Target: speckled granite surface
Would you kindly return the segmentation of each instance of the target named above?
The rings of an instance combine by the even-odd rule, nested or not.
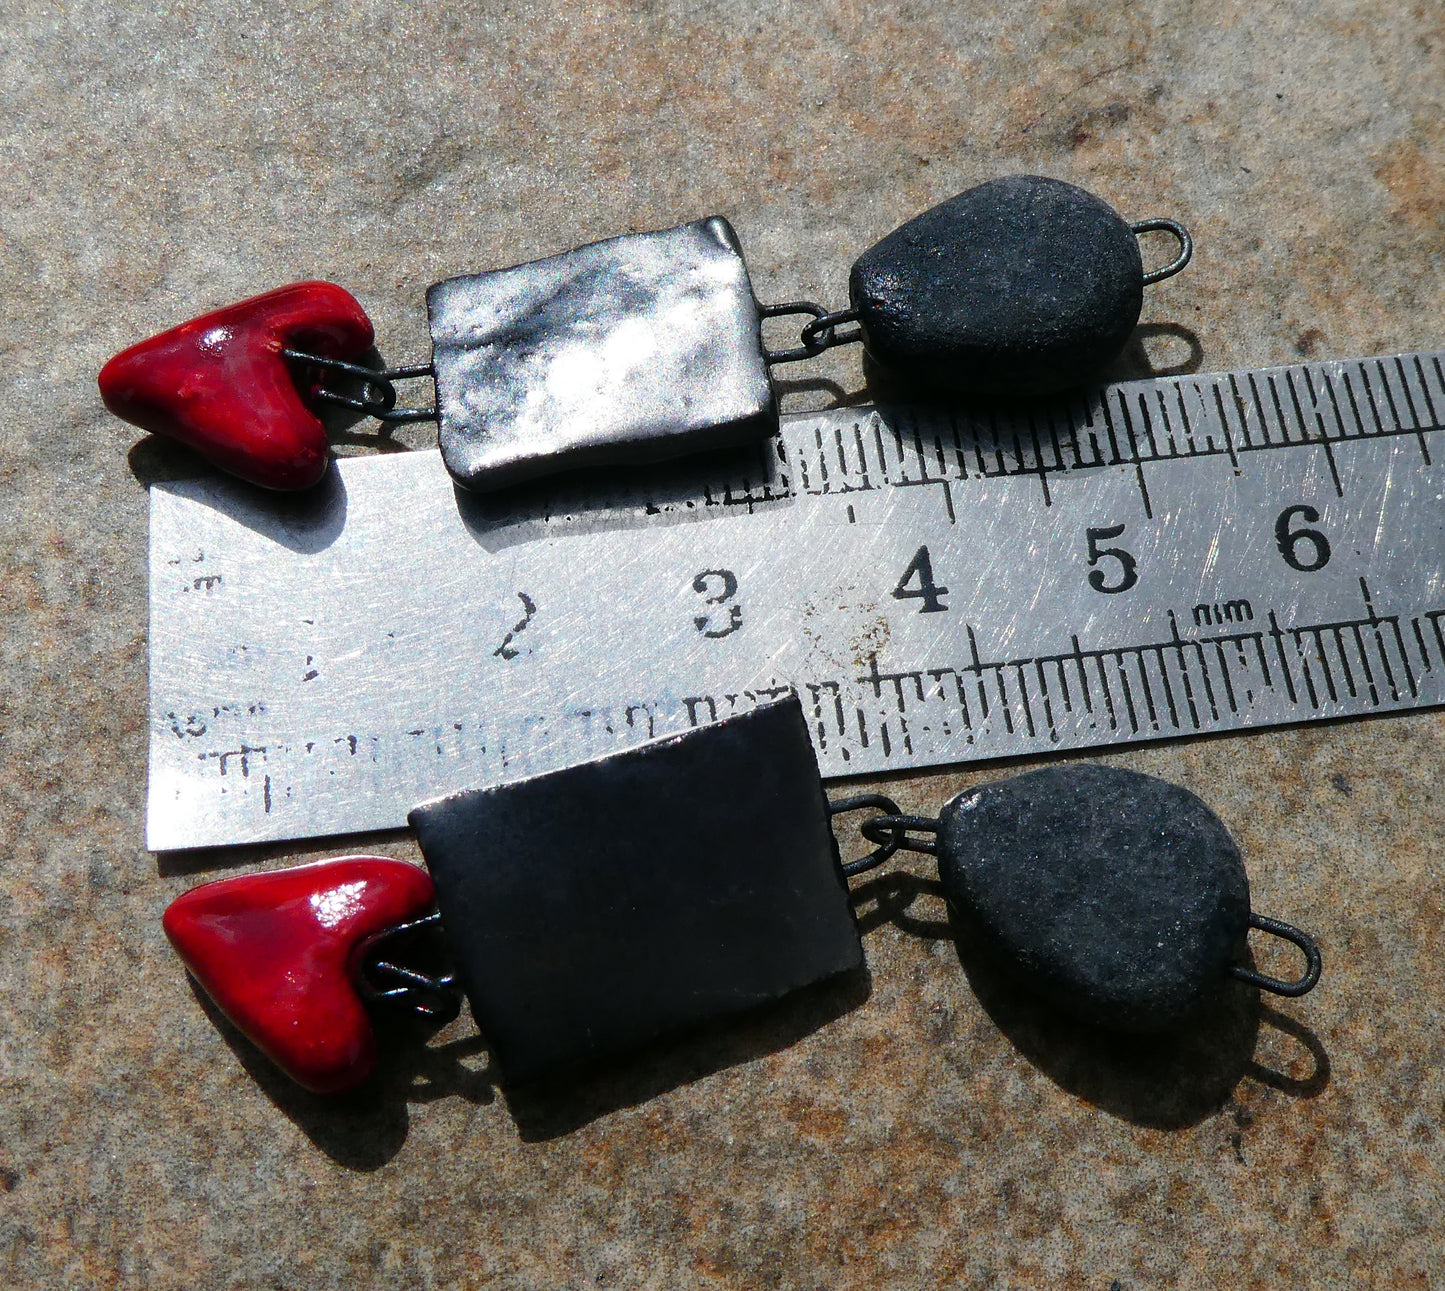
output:
[[[393,358],[425,352],[424,287],[437,278],[718,211],[733,219],[766,295],[842,300],[851,256],[902,219],[981,178],[1026,169],[1084,183],[1135,217],[1174,214],[1193,225],[1200,249],[1190,273],[1148,294],[1144,330],[1123,371],[1197,360],[1205,370],[1439,345],[1445,335],[1445,31],[1439,6],[1380,3],[882,4],[491,6],[172,5],[161,9],[10,0],[0,10],[4,147],[0,615],[0,1285],[19,1287],[1425,1287],[1445,1283],[1441,960],[1445,960],[1445,717],[1429,714],[1126,751],[1108,758],[1182,782],[1211,800],[1242,841],[1258,906],[1321,932],[1330,975],[1315,995],[1254,1013],[1230,1006],[1180,1046],[1111,1043],[1050,1025],[959,957],[925,877],[880,879],[862,899],[872,992],[847,986],[564,1097],[509,1103],[488,1082],[485,1054],[465,1021],[423,1046],[400,1034],[375,1085],[338,1103],[298,1094],[203,1008],[160,936],[160,910],[198,877],[340,850],[277,847],[163,863],[143,849],[146,480],[193,468],[104,414],[93,375],[114,350],[192,313],[298,277],[329,277],[357,291]],[[905,810],[925,810],[989,770],[893,782]],[[823,370],[853,395],[862,383],[846,351]],[[367,846],[414,857],[399,834]]]

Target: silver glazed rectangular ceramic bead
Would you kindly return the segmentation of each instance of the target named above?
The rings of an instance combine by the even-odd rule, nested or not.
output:
[[[442,457],[456,482],[470,489],[490,490],[551,472],[598,464],[646,462],[762,440],[777,429],[777,411],[761,339],[761,317],[733,229],[716,216],[668,230],[609,239],[526,265],[442,281],[428,290]]]

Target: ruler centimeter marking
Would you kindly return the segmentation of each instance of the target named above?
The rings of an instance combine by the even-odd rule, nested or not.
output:
[[[1038,476],[1046,505],[1051,505],[1049,475],[1103,466],[1133,465],[1148,514],[1150,508],[1143,467],[1174,460],[1224,455],[1237,469],[1242,455],[1289,446],[1318,445],[1324,452],[1337,496],[1344,496],[1333,451],[1336,444],[1399,435],[1415,438],[1423,463],[1431,464],[1427,434],[1442,428],[1435,407],[1445,404],[1445,378],[1439,354],[1416,354],[1270,371],[1128,383],[1031,413],[975,416],[906,408],[889,409],[888,444],[878,418],[813,427],[811,453],[799,454],[793,486],[786,459],[736,483],[706,492],[704,505],[750,507],[795,495],[836,496],[882,488],[944,485],[976,478]],[[1209,427],[1195,438],[1196,420]]]
[[[1376,615],[1365,579],[1359,580],[1363,617],[1283,627],[1272,609],[1263,628],[1184,639],[1171,610],[1168,640],[1084,650],[1074,634],[1069,652],[991,660],[980,658],[973,630],[969,628],[969,661],[958,666],[883,672],[871,656],[865,681],[875,698],[889,698],[897,714],[872,721],[864,709],[845,714],[840,681],[808,682],[804,688],[815,718],[817,747],[826,752],[832,741],[854,737],[866,749],[876,739],[888,754],[895,742],[913,754],[913,731],[919,712],[936,702],[944,736],[971,746],[1000,722],[1007,734],[1059,743],[1071,729],[1070,717],[1084,717],[1089,731],[1141,739],[1201,733],[1225,726],[1249,725],[1249,711],[1270,688],[1282,687],[1301,721],[1347,699],[1375,708],[1409,706],[1422,698],[1422,680],[1445,659],[1441,609],[1413,617],[1403,626],[1399,615]],[[1241,602],[1235,613],[1253,618],[1252,605]],[[837,753],[846,762],[852,759],[846,744]],[[1425,703],[1443,702],[1434,692]]]
[[[399,826],[415,802],[455,788],[535,773],[708,721],[792,690],[804,699],[824,775],[852,774],[1445,704],[1445,472],[1437,463],[1445,385],[1439,352],[1122,383],[1020,411],[907,406],[849,409],[785,418],[781,436],[751,452],[480,497],[455,493],[433,452],[347,460],[309,497],[282,501],[215,478],[153,489],[150,844],[158,850]]]

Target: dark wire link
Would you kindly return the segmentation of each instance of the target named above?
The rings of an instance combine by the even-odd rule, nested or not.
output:
[[[862,333],[860,327],[839,335],[836,329],[842,324],[856,321],[858,316],[855,310],[842,310],[831,313],[813,302],[800,301],[760,307],[760,316],[766,318],[807,314],[813,319],[801,331],[801,346],[781,351],[764,351],[765,360],[771,365],[794,362],[811,358],[834,346],[862,341]]]
[[[1176,238],[1180,248],[1176,259],[1163,267],[1146,273],[1142,279],[1145,286],[1173,276],[1183,270],[1192,259],[1193,245],[1192,238],[1186,227],[1176,221],[1166,218],[1155,218],[1131,224],[1129,229],[1137,236],[1142,233],[1156,231],[1168,232]]]
[[[759,305],[760,316],[764,318],[780,317],[798,314],[807,314],[814,318],[822,318],[827,312],[823,307],[813,302],[801,301],[795,301],[769,305]]]
[[[375,369],[337,359],[284,347],[280,352],[284,358],[344,374],[365,383],[366,387],[379,395],[375,399],[358,399],[324,388],[315,391],[315,397],[322,402],[355,410],[387,423],[399,423],[436,420],[436,409],[395,409],[397,394],[393,381],[433,376],[432,364],[418,364],[386,369]]]
[[[858,810],[869,809],[892,816],[898,816],[899,808],[892,800],[881,794],[865,794],[828,802],[829,817]],[[861,858],[841,865],[843,874],[849,877],[877,867],[892,857],[902,844],[896,836],[890,836],[878,845],[874,851]]]
[[[876,843],[894,840],[900,848],[930,855],[937,855],[936,842],[908,837],[911,831],[920,831],[936,834],[941,822],[933,818],[893,814],[874,817],[863,822],[858,829],[867,840]]]
[[[390,943],[400,938],[440,927],[440,914],[434,912],[422,918],[387,929],[368,940],[358,963],[355,978],[359,993],[367,1002],[383,1002],[404,1006],[419,1016],[440,1024],[453,1020],[460,1013],[461,993],[455,974],[450,972],[433,976],[380,957],[380,952]],[[374,979],[377,975],[399,983],[391,986],[379,985]]]
[[[860,831],[868,841],[877,844],[874,851],[861,858],[841,864],[842,872],[849,877],[875,868],[889,859],[901,848],[935,854],[934,844],[908,838],[909,830],[937,831],[940,822],[931,818],[901,815],[896,803],[882,794],[865,794],[828,802],[829,817],[854,811],[870,809],[882,813],[866,821],[860,826]]]
[[[1303,952],[1307,963],[1304,973],[1293,981],[1284,980],[1237,965],[1231,967],[1230,972],[1234,977],[1257,987],[1285,997],[1297,997],[1306,994],[1318,983],[1322,969],[1322,958],[1317,942],[1304,931],[1282,921],[1252,913],[1249,920],[1250,926],[1290,942]]]
[[[845,309],[817,317],[802,329],[801,338],[804,347],[813,347],[816,352],[836,346],[861,342],[864,337],[860,326],[839,335],[836,329],[843,324],[858,321],[858,311],[854,309]]]
[[[827,311],[813,302],[798,301],[766,306],[761,306],[759,311],[762,318],[771,318],[805,314],[816,320],[825,316]],[[769,365],[799,361],[813,356],[815,352],[806,346],[780,351],[763,350],[765,360]]]
[[[439,1022],[448,1022],[460,1013],[460,1000],[454,989],[456,985],[455,976],[450,974],[439,977],[431,977],[387,961],[379,960],[369,964],[369,971],[397,978],[404,984],[381,990],[368,980],[363,995],[367,1000],[401,1004],[420,1016]]]

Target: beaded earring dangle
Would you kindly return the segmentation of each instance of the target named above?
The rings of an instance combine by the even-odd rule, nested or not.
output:
[[[759,305],[733,228],[721,217],[595,243],[538,261],[438,282],[426,294],[433,349],[431,362],[384,370],[363,365],[374,344],[373,326],[354,297],[331,283],[300,282],[203,315],[124,350],[104,367],[98,381],[107,408],[128,422],[183,442],[221,468],[268,489],[307,489],[325,474],[330,452],[319,409],[335,405],[388,422],[437,420],[441,456],[458,486],[486,492],[557,471],[597,465],[645,463],[758,442],[779,428],[772,368],[817,356],[830,347],[859,341],[877,365],[920,390],[986,397],[1039,395],[1081,384],[1118,355],[1138,320],[1145,286],[1180,272],[1192,256],[1189,233],[1172,219],[1127,223],[1107,203],[1072,185],[1043,177],[1015,176],[983,183],[915,217],[862,254],[851,269],[849,307],[831,312],[811,302]],[[1163,230],[1178,240],[1179,252],[1170,264],[1145,272],[1137,235]],[[808,316],[796,347],[770,351],[761,337],[764,318]],[[435,408],[398,409],[395,381],[425,377],[435,380]],[[357,382],[362,393],[345,393],[325,381]]]
[[[428,871],[388,858],[350,857],[210,883],[183,894],[165,911],[165,930],[190,972],[232,1022],[297,1082],[322,1093],[355,1087],[374,1067],[377,1052],[364,1002],[408,1007],[430,1018],[455,1017],[464,993],[504,1086],[572,1073],[863,967],[864,956],[846,882],[906,848],[932,853],[959,931],[1016,979],[1079,1018],[1114,1030],[1156,1032],[1184,1027],[1233,979],[1291,997],[1309,991],[1320,977],[1320,953],[1307,933],[1252,913],[1241,854],[1218,817],[1190,791],[1138,773],[1083,764],[1046,769],[969,790],[948,802],[936,819],[905,816],[881,795],[826,801],[800,703],[792,695],[718,722],[565,769],[426,802],[410,814]],[[1293,982],[1262,975],[1244,964],[1251,927],[1288,939],[1305,954],[1305,971]],[[862,809],[875,813],[859,827],[876,849],[858,861],[840,862],[829,818]],[[406,961],[417,937],[439,933],[450,968],[430,972]]]

